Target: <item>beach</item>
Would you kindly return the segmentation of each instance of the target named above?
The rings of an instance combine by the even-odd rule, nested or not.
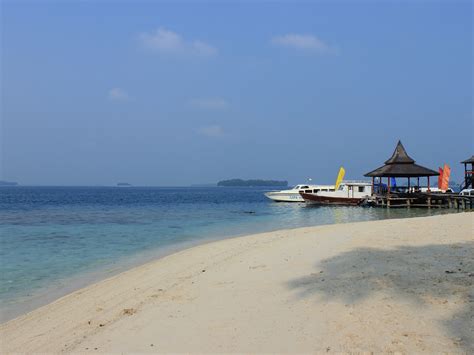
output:
[[[330,352],[368,351],[381,352],[474,352],[474,214],[470,212],[426,217],[339,224],[282,230],[213,242],[185,250],[135,268],[77,291],[0,326],[1,353],[64,352],[191,352],[195,353]]]

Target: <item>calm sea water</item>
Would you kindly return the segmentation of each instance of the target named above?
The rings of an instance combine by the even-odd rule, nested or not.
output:
[[[388,210],[369,208],[339,207],[308,207],[303,204],[273,203],[262,194],[269,189],[255,188],[152,188],[76,187],[1,187],[0,192],[0,306],[1,320],[6,320],[49,301],[86,284],[119,272],[131,266],[136,265],[186,247],[212,240],[279,229],[326,224],[426,215],[437,211],[417,210]]]

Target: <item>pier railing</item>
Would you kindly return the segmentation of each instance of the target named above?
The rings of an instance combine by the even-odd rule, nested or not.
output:
[[[413,207],[430,208],[449,208],[461,210],[473,209],[474,203],[474,196],[470,196],[446,193],[424,193],[419,192],[415,193],[401,193],[379,194],[375,194],[368,198],[366,202],[369,204],[379,207],[390,208],[403,208],[401,207],[409,208]]]

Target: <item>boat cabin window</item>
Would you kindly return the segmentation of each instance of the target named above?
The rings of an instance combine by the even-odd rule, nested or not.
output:
[[[302,186],[299,188],[304,189],[310,188],[307,186]]]
[[[327,192],[329,190],[327,189],[321,189],[322,192]]]
[[[342,191],[344,188],[343,184],[342,186],[341,184],[338,189],[338,191]],[[333,191],[334,191],[334,190],[333,189]]]
[[[312,192],[316,193],[320,191],[320,189],[314,189],[314,191]]]
[[[334,189],[329,189],[330,192],[334,192],[336,190]]]
[[[313,191],[311,190],[305,190],[305,193],[311,193]]]
[[[364,186],[359,186],[358,188],[358,192],[364,192],[365,188]]]

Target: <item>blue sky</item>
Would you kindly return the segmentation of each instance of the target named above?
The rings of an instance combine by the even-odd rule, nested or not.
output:
[[[48,2],[2,1],[2,83],[1,178],[27,184],[56,185],[105,185],[125,181],[138,185],[183,185],[212,182],[234,177],[285,179],[296,184],[311,176],[315,182],[332,183],[341,164],[346,168],[348,178],[357,178],[382,164],[391,154],[397,141],[401,139],[410,155],[419,163],[434,169],[445,163],[451,164],[455,181],[462,178],[461,162],[473,153],[472,3],[467,1],[364,2],[360,1],[310,2],[237,2],[222,4],[215,2]]]

